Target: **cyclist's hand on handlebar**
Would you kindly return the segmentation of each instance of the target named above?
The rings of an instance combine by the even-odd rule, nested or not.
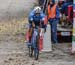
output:
[[[32,23],[32,26],[35,27],[35,25],[36,24]]]

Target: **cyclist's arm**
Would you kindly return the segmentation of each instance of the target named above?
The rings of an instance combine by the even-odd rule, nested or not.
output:
[[[42,17],[42,22],[41,20],[42,23],[40,24],[44,27],[41,27],[45,30],[43,31],[46,32],[46,25],[48,24],[45,24],[45,17],[46,16]]]

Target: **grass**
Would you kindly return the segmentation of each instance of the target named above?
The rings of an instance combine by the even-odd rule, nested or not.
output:
[[[19,41],[23,41],[24,40],[24,36],[26,31],[25,25],[29,22],[27,22],[27,18],[25,18],[20,20],[15,19],[10,22],[11,21],[6,22],[8,21],[1,21],[0,24],[0,40],[3,40],[1,39],[5,40],[6,37],[7,39],[8,35],[11,37],[13,37],[13,39]]]

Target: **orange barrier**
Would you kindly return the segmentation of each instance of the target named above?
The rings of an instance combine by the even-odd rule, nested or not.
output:
[[[47,16],[45,16],[44,25],[47,25],[48,21]]]
[[[39,50],[41,51],[43,48],[43,38],[44,37],[40,36],[39,43]]]

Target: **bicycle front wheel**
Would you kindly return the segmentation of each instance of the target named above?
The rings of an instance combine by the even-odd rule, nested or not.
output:
[[[39,43],[38,45],[39,41],[38,43],[39,39],[39,36],[36,36],[36,48],[34,50],[34,54],[35,60],[38,60],[39,56]]]
[[[32,57],[33,53],[33,50],[31,46],[29,46],[29,57]]]

